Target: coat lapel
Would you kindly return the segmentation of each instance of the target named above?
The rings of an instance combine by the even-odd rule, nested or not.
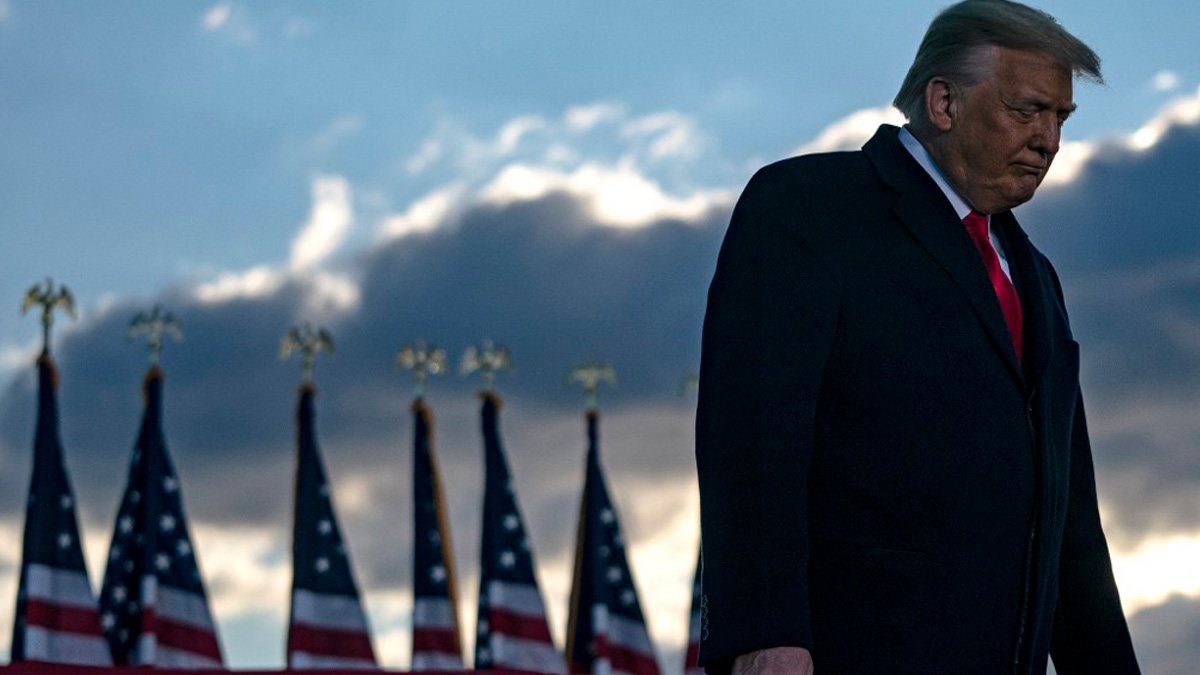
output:
[[[1034,253],[1033,245],[1010,211],[993,216],[995,224],[1002,229],[1010,261],[1017,269],[1024,324],[1024,369],[1027,380],[1034,387],[1041,382],[1052,358],[1055,341],[1053,337],[1054,323],[1054,290],[1050,282],[1051,276],[1043,259]]]
[[[979,254],[953,208],[940,189],[897,139],[898,128],[884,124],[863,149],[874,165],[883,181],[898,193],[892,212],[960,288],[1018,386],[1024,387],[1024,379],[1000,305]]]

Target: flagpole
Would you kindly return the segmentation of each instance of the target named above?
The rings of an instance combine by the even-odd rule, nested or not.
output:
[[[584,468],[585,479],[581,499],[576,531],[576,548],[571,591],[568,608],[568,622],[564,655],[568,673],[575,672],[574,654],[576,633],[580,612],[590,609],[578,607],[581,590],[581,580],[584,551],[582,543],[586,534],[588,491],[587,473],[590,453],[594,451],[594,442],[589,442],[589,447],[585,453]],[[591,441],[599,420],[598,397],[598,387],[601,382],[608,382],[611,386],[616,387],[615,371],[610,363],[600,361],[594,357],[578,363],[569,370],[568,377],[569,382],[582,385],[585,395],[585,427]]]
[[[400,348],[397,354],[398,367],[412,371],[414,398],[411,406],[414,416],[413,462],[414,534],[413,578],[414,602],[410,668],[414,670],[441,670],[456,666],[461,669],[463,664],[462,635],[459,617],[455,561],[442,481],[434,449],[433,432],[433,414],[424,399],[428,375],[443,376],[446,369],[446,355],[443,349],[419,339]],[[420,576],[424,572],[436,589],[440,575],[445,586],[445,599],[450,615],[453,633],[453,648],[457,661],[450,663],[438,662],[445,654],[419,644],[418,635],[434,636],[429,642],[436,645],[439,626],[424,624],[417,605],[425,597],[418,593],[418,587],[426,584]],[[421,569],[418,561],[421,545],[428,546],[435,533],[438,538],[441,575],[434,568],[440,565],[435,560],[428,569]],[[422,516],[430,505],[434,511],[433,533],[426,535],[429,524]],[[438,602],[436,591],[427,596],[434,604]],[[432,504],[423,503],[426,496]]]

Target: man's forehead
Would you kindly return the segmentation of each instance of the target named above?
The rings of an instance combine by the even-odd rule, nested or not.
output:
[[[1044,104],[1073,110],[1076,106],[1073,100],[1073,74],[1070,67],[1062,64],[1048,54],[1034,51],[1023,51],[996,47],[993,75],[997,83],[1007,95],[1038,100]]]

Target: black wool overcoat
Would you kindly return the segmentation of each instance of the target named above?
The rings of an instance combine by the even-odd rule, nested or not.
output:
[[[811,650],[817,675],[889,673],[1044,673],[1051,653],[1059,675],[1138,673],[1098,513],[1094,474],[1079,383],[1079,349],[1071,334],[1058,279],[1048,260],[1032,245],[1010,212],[993,214],[1023,307],[1025,354],[1020,364],[984,264],[948,199],[897,139],[898,128],[884,125],[861,151],[802,156],[772,164],[755,174],[736,205],[710,289],[704,326],[696,441],[702,510],[703,624],[700,657],[710,673],[726,671],[736,655],[773,646],[801,646]]]

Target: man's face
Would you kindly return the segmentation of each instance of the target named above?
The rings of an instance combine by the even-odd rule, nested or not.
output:
[[[992,75],[962,92],[952,105],[952,126],[945,134],[941,167],[965,199],[979,212],[990,213],[1010,209],[1029,200],[1045,176],[1059,147],[1062,125],[1074,109],[1071,72],[1044,54],[992,47],[994,58]]]

